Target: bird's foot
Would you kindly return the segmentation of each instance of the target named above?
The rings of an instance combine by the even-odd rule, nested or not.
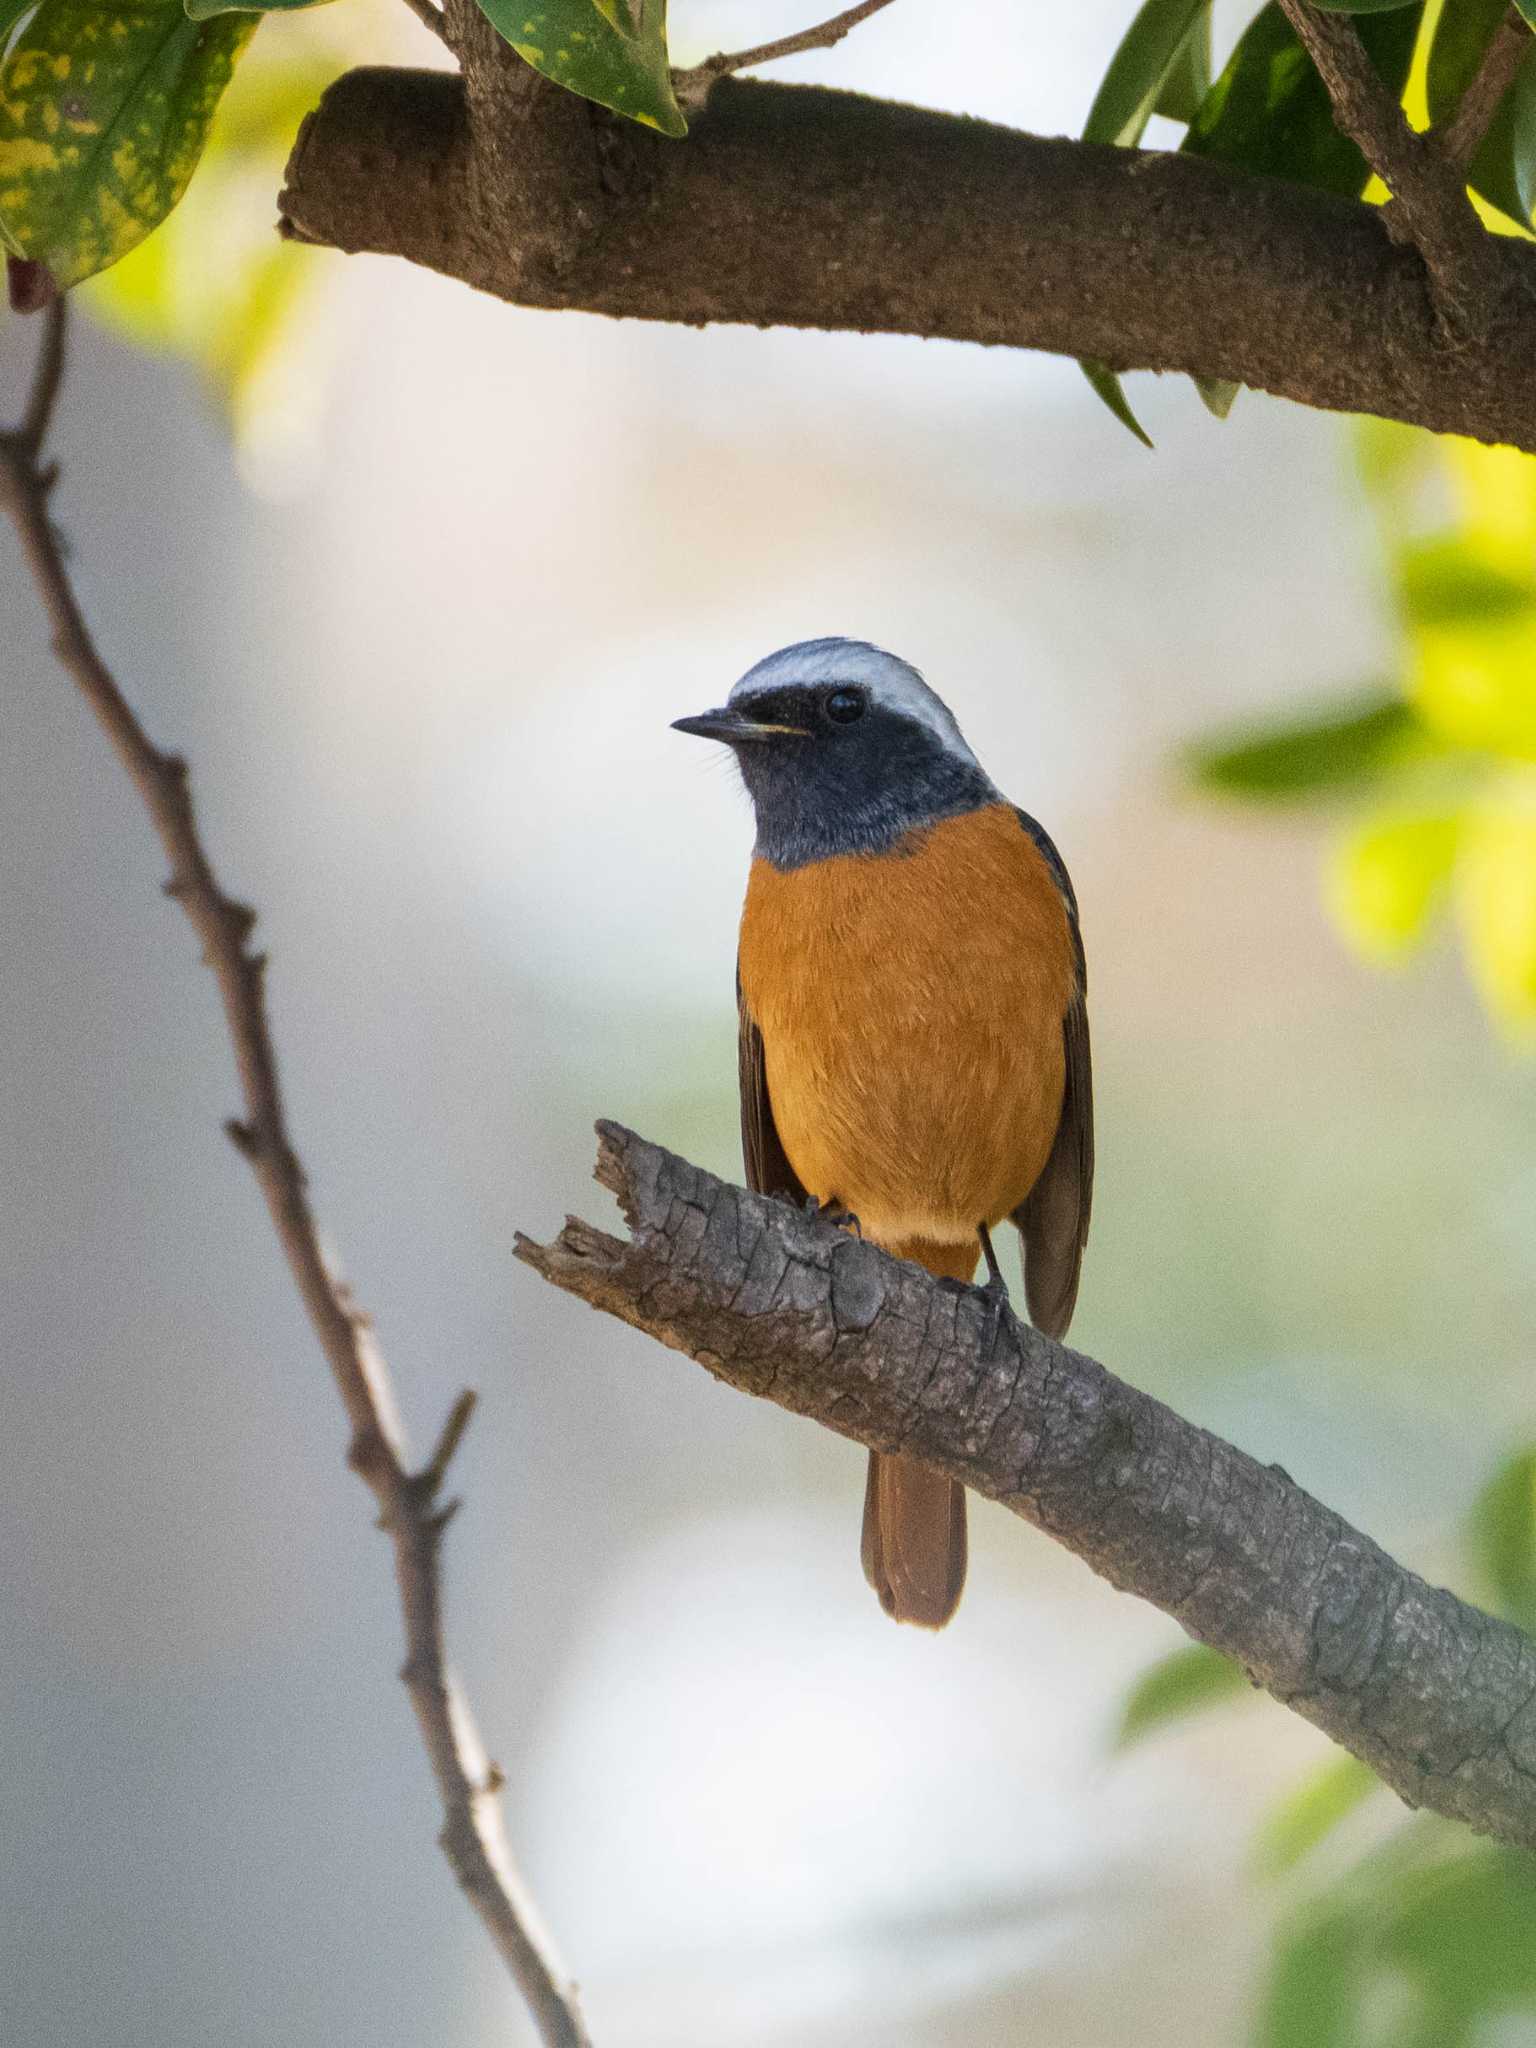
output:
[[[819,1203],[814,1197],[807,1197],[806,1213],[817,1220],[831,1224],[835,1227],[849,1229],[862,1240],[862,1228],[858,1216],[844,1205],[834,1199]]]
[[[994,1355],[1005,1317],[1011,1314],[1011,1297],[994,1249],[988,1227],[983,1223],[978,1226],[978,1233],[988,1273],[987,1279],[978,1290],[988,1301],[990,1326],[983,1356],[990,1362]]]

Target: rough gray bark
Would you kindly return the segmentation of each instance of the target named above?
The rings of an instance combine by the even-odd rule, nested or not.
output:
[[[573,1218],[550,1246],[519,1237],[517,1255],[557,1285],[694,1358],[720,1380],[814,1419],[869,1448],[919,1457],[1028,1520],[1082,1557],[1101,1577],[1171,1613],[1191,1634],[1239,1660],[1254,1681],[1368,1763],[1403,1797],[1507,1842],[1536,1847],[1536,1647],[1519,1631],[1416,1577],[1285,1475],[1188,1422],[1088,1359],[1005,1316],[994,1342],[992,1309],[976,1290],[941,1281],[783,1203],[730,1186],[617,1125],[600,1123],[597,1178],[616,1193],[631,1233],[627,1242]]]
[[[1258,387],[1315,407],[1365,412],[1536,450],[1536,249],[1490,237],[1479,267],[1491,282],[1472,337],[1449,347],[1419,252],[1393,243],[1378,209],[1184,156],[1040,139],[985,123],[824,90],[726,79],[683,143],[657,137],[522,76],[495,88],[485,72],[518,61],[465,28],[460,53],[472,86],[452,74],[373,69],[351,72],[330,89],[297,138],[281,200],[284,232],[308,242],[399,255],[521,304],[699,324],[717,321],[920,334],[1093,357],[1115,368],[1190,372]],[[537,171],[547,152],[559,197]],[[515,92],[515,148],[504,106]]]

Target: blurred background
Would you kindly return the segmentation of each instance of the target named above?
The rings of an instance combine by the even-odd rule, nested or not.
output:
[[[453,1651],[508,1784],[511,1836],[606,2048],[914,2048],[1536,2041],[1521,1870],[1413,1821],[1310,1731],[1001,1510],[975,1506],[970,1590],[942,1638],[893,1629],[863,1585],[857,1555],[863,1455],[555,1294],[510,1258],[512,1235],[608,1211],[589,1175],[600,1113],[736,1176],[733,949],[751,828],[730,764],[667,730],[777,644],[826,632],[871,637],[924,669],[1003,788],[1047,823],[1075,874],[1090,962],[1099,1126],[1098,1202],[1073,1342],[1296,1478],[1426,1574],[1520,1613],[1530,1507],[1536,1140],[1523,931],[1535,926],[1530,468],[1241,396],[1223,427],[1179,380],[1132,380],[1151,455],[1110,419],[1072,363],[906,339],[654,328],[514,310],[403,266],[285,251],[233,346],[217,261],[193,261],[196,194],[76,330],[57,505],[99,641],[156,737],[189,753],[207,839],[226,880],[259,907],[291,1111],[325,1225],[391,1360],[418,1445],[466,1383],[482,1391],[447,1558]],[[17,2048],[484,2048],[533,2038],[433,1846],[438,1816],[402,1689],[390,1564],[249,1174],[218,1129],[236,1097],[218,1012],[134,797],[49,655],[36,601],[7,539],[0,560],[8,718],[0,761],[0,1331],[0,2014]],[[990,0],[963,39],[908,5],[784,71],[1057,132],[1075,131],[1127,17],[1123,0],[1022,11]],[[292,25],[312,72],[267,77],[292,119],[352,52],[436,61],[402,7],[355,0]],[[791,0],[677,0],[679,62],[804,25]],[[263,239],[276,187],[237,169]],[[12,322],[3,357],[17,390],[33,333]]]

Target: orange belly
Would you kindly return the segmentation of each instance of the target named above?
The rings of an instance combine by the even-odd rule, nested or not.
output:
[[[786,872],[754,860],[743,916],[740,957],[742,998],[762,1033],[769,1100],[785,1155],[809,1193],[852,1210],[868,1237],[884,1244],[974,1245],[976,1226],[998,1222],[1024,1201],[1045,1163],[1059,1122],[1064,1082],[1062,1024],[1076,975],[1067,910],[1050,870],[1010,806],[1002,803],[928,827],[883,856],[841,856]]]

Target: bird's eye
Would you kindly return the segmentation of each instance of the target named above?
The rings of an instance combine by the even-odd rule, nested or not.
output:
[[[843,687],[830,691],[824,701],[824,713],[833,722],[843,724],[854,722],[865,713],[867,702],[865,693],[861,688]]]

